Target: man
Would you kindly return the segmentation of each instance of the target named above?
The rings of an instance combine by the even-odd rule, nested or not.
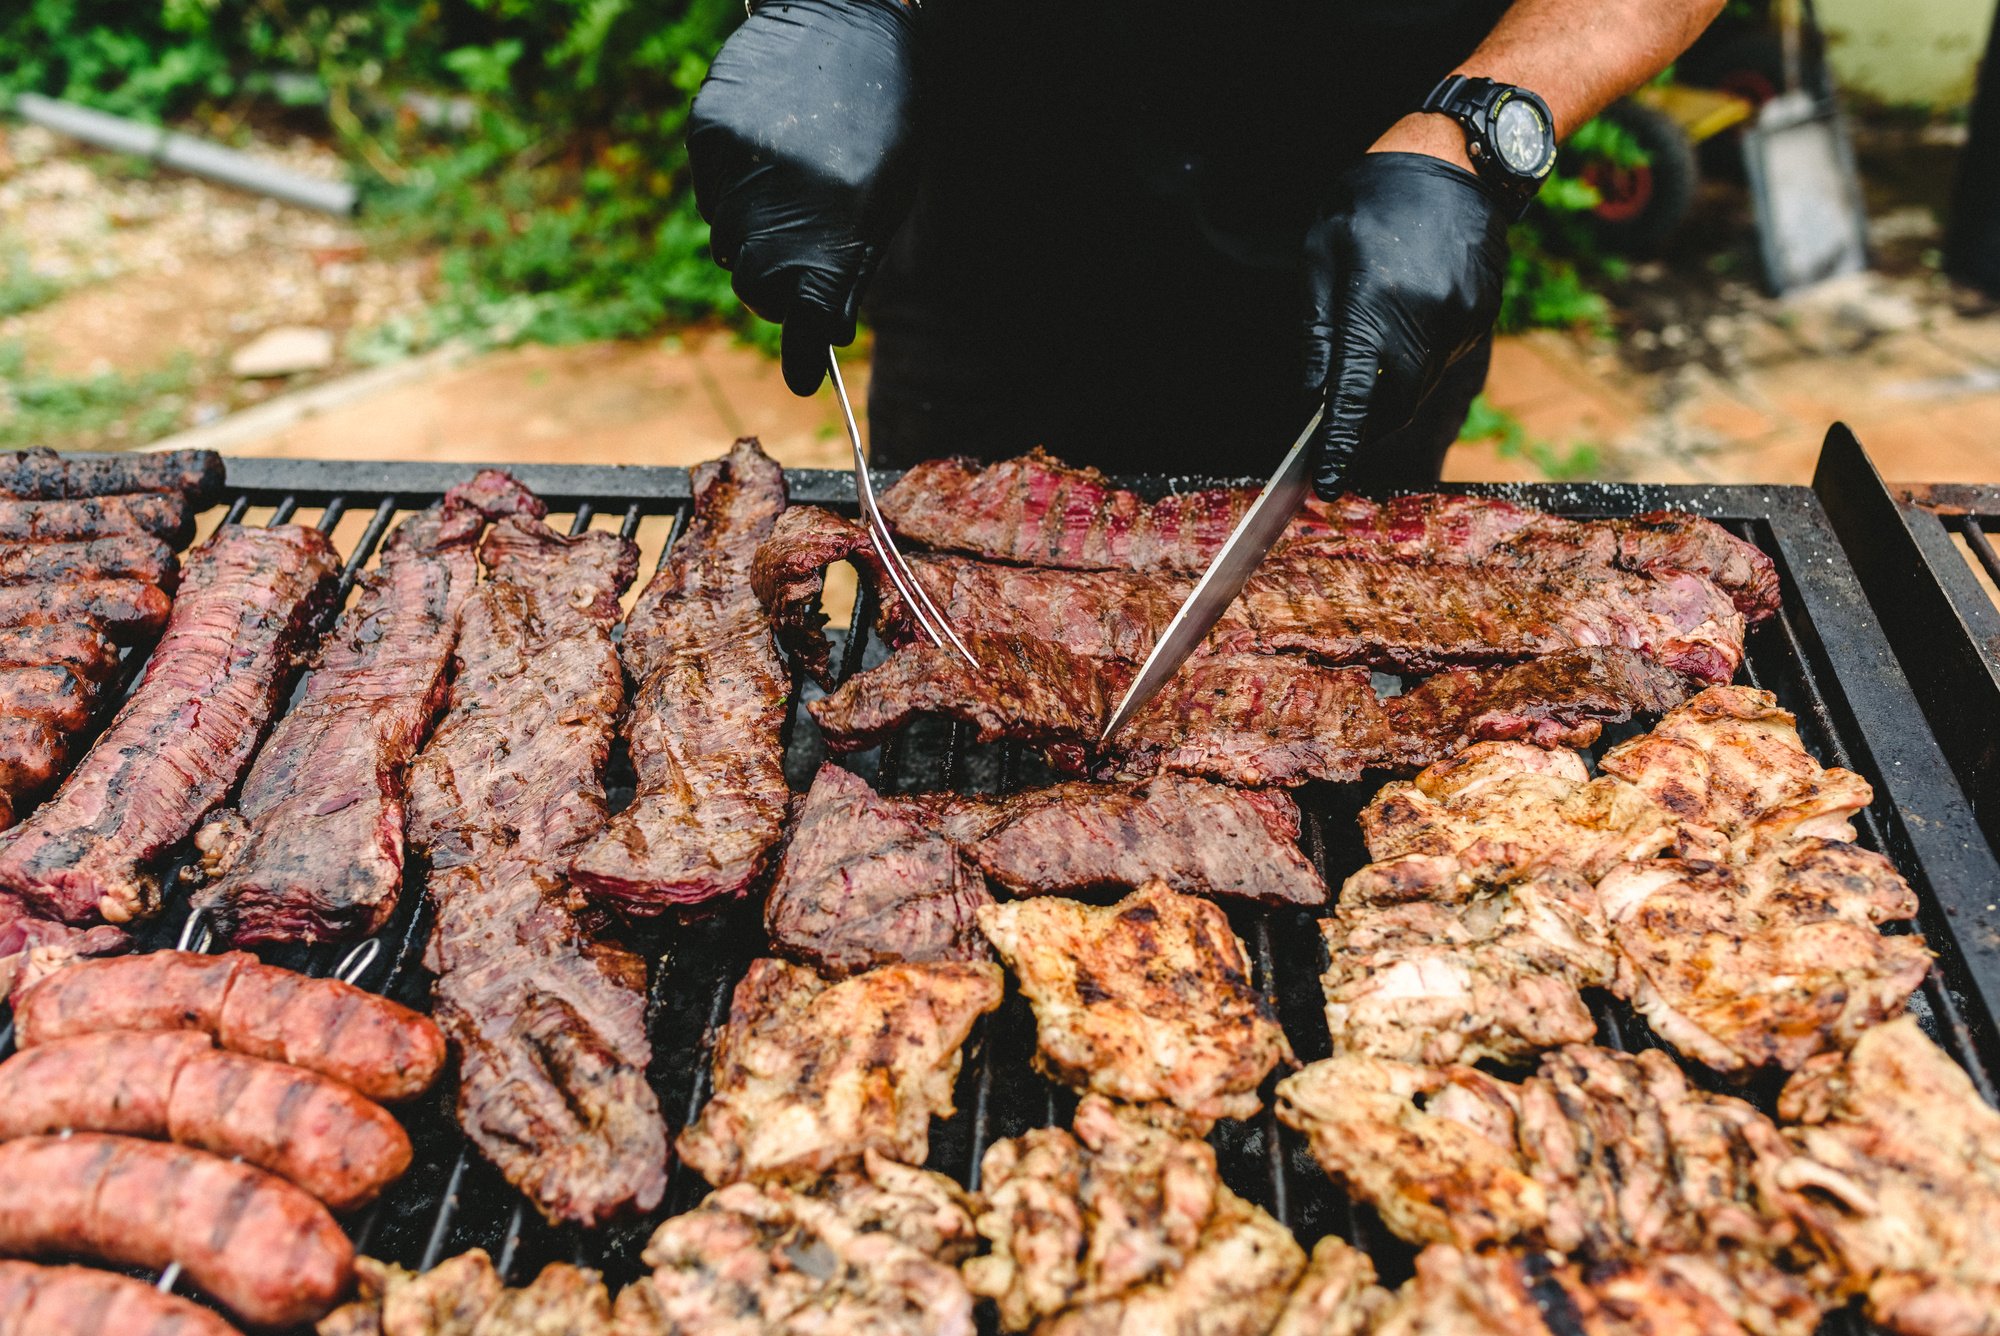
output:
[[[870,415],[874,459],[893,465],[940,453],[1000,457],[1040,444],[1071,461],[1122,471],[1254,474],[1268,470],[1319,402],[1329,408],[1315,445],[1318,480],[1360,486],[1433,481],[1484,375],[1508,257],[1507,233],[1550,168],[1557,140],[1669,64],[1721,9],[1721,0],[1151,0],[762,0],[720,52],[692,109],[689,148],[698,205],[712,225],[712,251],[751,310],[783,325],[784,374],[796,394],[816,390],[829,344],[850,343],[865,289],[876,340]]]

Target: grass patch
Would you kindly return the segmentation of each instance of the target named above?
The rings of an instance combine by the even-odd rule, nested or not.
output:
[[[1576,442],[1565,448],[1530,436],[1518,418],[1492,404],[1483,393],[1474,400],[1458,438],[1462,442],[1495,442],[1501,457],[1525,459],[1551,481],[1572,481],[1592,477],[1602,466],[1601,450],[1590,442]]]
[[[192,361],[184,356],[161,370],[138,374],[110,372],[80,377],[57,376],[32,369],[20,343],[0,344],[0,448],[13,449],[32,447],[114,449],[149,442],[180,427],[194,375]]]

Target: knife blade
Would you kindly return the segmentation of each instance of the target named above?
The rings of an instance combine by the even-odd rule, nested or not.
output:
[[[1327,411],[1323,405],[1312,417],[1257,498],[1239,522],[1156,643],[1099,738],[1101,748],[1131,717],[1160,691],[1203,640],[1234,600],[1303,504],[1310,490],[1309,443]]]

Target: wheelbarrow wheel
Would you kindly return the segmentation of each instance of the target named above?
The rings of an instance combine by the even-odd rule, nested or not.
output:
[[[1599,192],[1600,202],[1588,215],[1593,229],[1604,246],[1620,253],[1643,256],[1658,253],[1680,227],[1692,209],[1700,174],[1693,146],[1679,124],[1659,109],[1628,100],[1611,105],[1600,116],[1628,132],[1646,153],[1647,162],[1626,168],[1601,159],[1588,159],[1579,164],[1576,172]]]

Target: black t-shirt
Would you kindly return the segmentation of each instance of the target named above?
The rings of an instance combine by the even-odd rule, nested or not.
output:
[[[1175,0],[931,0],[920,16],[922,183],[913,213],[870,293],[878,339],[874,430],[885,457],[956,452],[999,454],[1034,443],[1112,468],[1198,468],[1247,445],[1253,455],[1229,460],[1235,472],[1282,448],[1299,423],[1300,250],[1312,210],[1337,175],[1479,43],[1505,0],[1261,0],[1198,4]]]

